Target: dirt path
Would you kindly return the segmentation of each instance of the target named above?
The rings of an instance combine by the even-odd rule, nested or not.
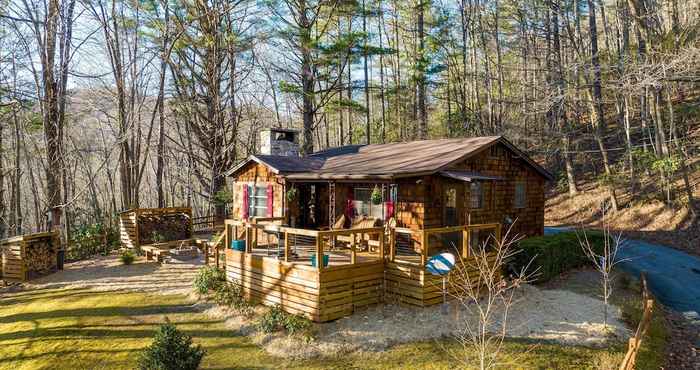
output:
[[[203,265],[203,258],[186,261],[176,261],[160,264],[139,258],[131,265],[123,265],[115,254],[107,256],[98,256],[87,260],[66,264],[64,270],[36,279],[24,284],[25,289],[70,288],[88,288],[101,291],[110,290],[126,290],[142,292],[152,292],[166,294],[181,294],[188,295],[192,290],[192,282],[197,269]]]

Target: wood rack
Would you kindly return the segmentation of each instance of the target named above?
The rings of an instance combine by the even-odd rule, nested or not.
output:
[[[163,217],[179,215],[186,215],[189,224],[185,226],[187,233],[183,239],[188,239],[192,238],[193,231],[192,222],[192,209],[188,207],[170,207],[168,208],[139,208],[127,210],[120,213],[120,241],[122,246],[128,248],[139,248],[146,245],[153,244],[144,242],[146,237],[143,233],[143,228],[139,221],[141,217],[150,215]],[[164,240],[168,242],[173,240]]]
[[[1,240],[0,245],[1,263],[0,276],[3,280],[13,282],[24,282],[44,274],[55,272],[58,268],[58,254],[61,249],[59,233],[54,231],[52,232],[47,232],[28,234]],[[32,253],[32,248],[44,247],[48,246],[48,251],[42,251],[49,254],[42,256],[45,265],[43,271],[37,271],[33,268]]]

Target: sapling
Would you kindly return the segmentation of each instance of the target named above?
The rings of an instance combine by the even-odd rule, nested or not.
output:
[[[618,254],[624,243],[622,237],[622,233],[613,234],[610,229],[610,225],[607,219],[607,214],[604,207],[602,210],[602,224],[603,242],[602,247],[596,248],[596,245],[589,240],[586,230],[582,228],[577,232],[579,243],[584,253],[600,276],[601,281],[602,297],[604,302],[603,313],[603,323],[604,329],[607,329],[609,306],[609,300],[613,291],[612,281],[611,276],[615,266],[624,261],[625,259],[618,258]]]

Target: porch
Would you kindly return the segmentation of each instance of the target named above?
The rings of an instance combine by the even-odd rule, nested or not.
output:
[[[468,225],[418,230],[388,226],[330,230],[303,229],[286,226],[283,216],[245,220],[225,220],[225,262],[227,279],[239,281],[249,299],[268,305],[280,304],[285,311],[305,316],[317,322],[329,321],[352,314],[354,310],[374,303],[385,302],[425,306],[440,303],[442,299],[441,278],[430,275],[424,268],[428,257],[443,251],[449,251],[461,256],[466,262],[470,255],[470,244],[501,239],[501,224]]]

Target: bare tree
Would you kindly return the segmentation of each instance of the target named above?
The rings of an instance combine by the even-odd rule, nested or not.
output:
[[[491,369],[497,367],[504,340],[506,336],[509,310],[514,303],[514,294],[520,286],[533,280],[538,270],[530,271],[530,263],[519,271],[508,277],[503,276],[503,268],[519,251],[516,247],[521,238],[517,236],[510,236],[512,226],[501,240],[492,236],[482,243],[470,248],[470,255],[459,259],[450,277],[450,294],[467,313],[463,322],[458,323],[464,327],[456,336],[464,350],[464,357],[470,357],[476,352],[479,369]],[[477,317],[472,321],[470,317]]]
[[[601,249],[592,243],[585,229],[581,228],[577,233],[578,240],[583,251],[594,267],[599,272],[601,280],[602,296],[604,302],[604,327],[607,328],[608,309],[609,305],[609,299],[613,291],[611,275],[615,266],[625,260],[618,258],[618,253],[623,246],[622,233],[612,234],[608,220],[605,208],[602,209],[602,220],[603,228],[602,230],[603,244]]]

